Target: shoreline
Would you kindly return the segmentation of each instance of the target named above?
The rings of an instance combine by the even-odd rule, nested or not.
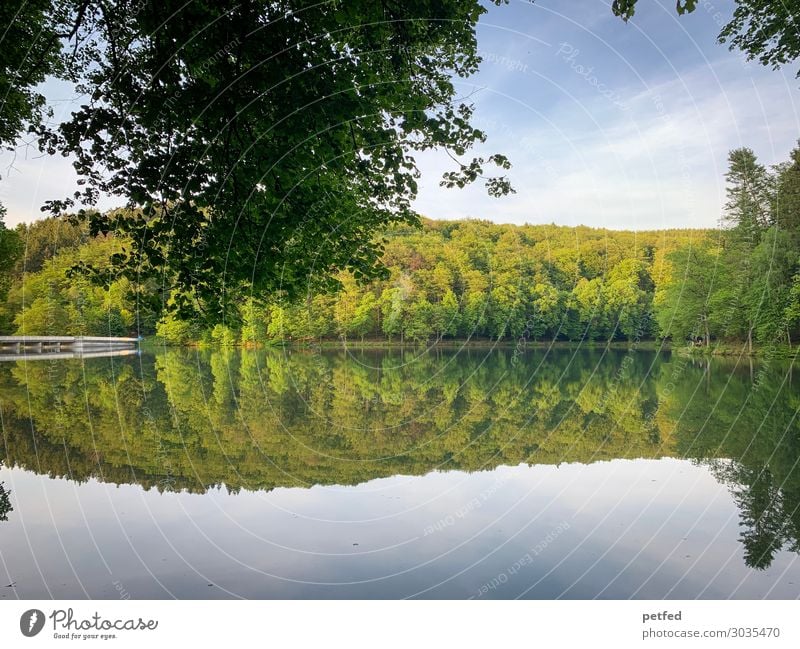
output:
[[[394,340],[350,340],[324,339],[320,341],[272,341],[255,344],[239,344],[227,347],[196,342],[180,345],[170,344],[154,337],[145,339],[142,343],[143,348],[165,347],[176,348],[257,350],[286,348],[291,349],[328,351],[335,350],[430,349],[507,349],[537,350],[560,349],[623,350],[661,352],[669,352],[692,358],[727,357],[793,359],[800,353],[800,346],[789,347],[784,344],[771,347],[756,347],[749,353],[743,344],[720,343],[705,347],[677,346],[670,341],[660,341],[655,339],[627,341],[536,341],[469,339],[446,339],[424,342],[414,342]]]

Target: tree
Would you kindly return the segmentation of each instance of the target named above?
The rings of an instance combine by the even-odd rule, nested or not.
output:
[[[210,335],[211,341],[217,346],[225,348],[234,347],[239,337],[235,331],[231,327],[218,323],[213,328]]]
[[[729,153],[729,169],[726,174],[727,186],[727,200],[725,204],[723,222],[730,227],[738,240],[747,244],[751,250],[757,245],[761,232],[770,225],[771,181],[764,167],[759,164],[753,151],[748,148],[738,148]]]
[[[434,314],[434,307],[424,296],[420,296],[410,304],[408,311],[408,316],[404,324],[405,330],[405,336],[416,342],[426,342],[435,331]]]
[[[401,343],[404,336],[407,309],[407,301],[412,288],[410,280],[403,274],[398,280],[395,286],[383,290],[379,302],[381,313],[381,328],[383,332],[390,340],[396,335],[401,335]]]
[[[346,340],[348,334],[351,333],[358,303],[358,287],[354,278],[350,276],[346,276],[341,282],[342,288],[338,293],[334,308],[334,317],[337,331],[342,338]]]
[[[23,249],[19,236],[16,232],[6,228],[4,223],[5,209],[0,204],[0,302],[5,301],[11,282],[10,272],[20,257]]]
[[[790,337],[792,332],[796,332],[800,326],[800,271],[793,276],[789,291],[786,307],[783,315]],[[791,344],[791,340],[788,342]]]
[[[452,337],[458,335],[460,322],[459,315],[459,304],[457,298],[451,289],[447,287],[441,301],[435,305],[435,312],[434,316],[435,324],[435,330],[439,337]]]
[[[763,343],[771,343],[785,336],[791,345],[790,325],[786,318],[787,309],[789,309],[791,298],[792,279],[798,267],[798,252],[789,234],[773,226],[766,232],[761,242],[752,253],[753,278],[747,290],[745,303],[748,310],[748,320],[752,322],[757,339]]]
[[[615,321],[617,331],[630,340],[647,337],[650,333],[650,321],[652,302],[653,283],[644,263],[637,259],[624,259],[609,272],[603,287],[606,307]]]
[[[582,334],[593,339],[606,339],[610,336],[613,325],[609,322],[608,311],[603,297],[604,291],[604,283],[601,277],[588,280],[582,277],[575,287],[573,291],[578,312],[578,316],[582,326]]]
[[[359,336],[363,342],[364,336],[370,332],[374,326],[377,319],[378,303],[376,297],[371,291],[367,291],[359,301],[355,311],[351,328],[353,334]]]
[[[91,264],[105,272],[111,265],[111,258],[121,249],[122,242],[114,237],[102,236],[76,249],[65,251],[46,261],[39,272],[26,274],[14,281],[6,302],[6,312],[13,313],[18,334],[35,335],[128,335],[135,330],[138,288],[125,278],[110,280],[105,286],[94,283],[77,269],[84,264]]]
[[[773,210],[774,215],[772,223],[791,234],[794,239],[800,241],[800,146],[796,146],[791,152],[789,162],[783,165],[779,165],[778,170],[777,186]]]
[[[800,34],[797,27],[800,20],[800,10],[796,3],[783,0],[737,0],[737,6],[732,19],[723,29],[720,34],[720,41],[729,43],[746,54],[749,60],[758,59],[761,64],[775,68],[794,61],[800,56]]]
[[[747,340],[748,350],[752,352],[754,331],[760,303],[752,289],[757,283],[757,269],[753,266],[754,254],[765,231],[774,217],[775,198],[773,180],[758,162],[752,150],[747,148],[731,150],[729,157],[729,169],[726,175],[727,185],[727,199],[724,209],[723,223],[729,227],[723,238],[724,248],[720,263],[724,273],[730,280],[720,286],[729,305],[727,322],[725,329],[726,335],[742,336]]]
[[[53,296],[36,297],[31,304],[23,311],[18,314],[14,320],[16,327],[16,335],[62,335],[68,331],[70,320],[69,315],[63,305]]]
[[[51,217],[39,220],[29,224],[21,224],[17,226],[16,231],[24,248],[24,254],[20,256],[13,269],[14,277],[20,277],[25,273],[34,273],[40,271],[46,262],[58,254],[76,249],[85,244],[89,238],[87,228],[72,223],[67,219],[63,219]]]
[[[0,482],[0,522],[7,521],[8,519],[8,515],[13,509],[10,499],[10,491],[5,488],[3,482]]]
[[[177,319],[173,312],[166,312],[156,326],[156,335],[166,343],[173,345],[186,345],[197,341],[201,333],[190,321],[182,320]]]
[[[671,268],[671,275],[669,280],[656,295],[656,317],[662,337],[670,337],[674,341],[693,340],[702,337],[706,346],[710,345],[713,317],[713,298],[716,286],[716,255],[704,245],[694,245],[674,251],[668,257]]]
[[[731,49],[736,48],[744,52],[749,60],[758,59],[761,64],[776,67],[795,61],[800,55],[800,33],[797,28],[800,17],[800,11],[795,3],[784,0],[736,0],[736,8],[732,18],[722,29],[718,37],[720,43],[729,43]],[[612,4],[613,13],[627,21],[633,16],[637,5],[637,0],[614,0]],[[677,0],[676,8],[679,15],[694,11],[698,4],[698,0]]]
[[[48,43],[39,68],[20,78],[6,68],[3,81],[20,89],[22,109],[12,111],[4,142],[23,122],[34,121],[41,97],[32,89],[45,73],[75,81],[88,100],[65,123],[52,128],[43,123],[36,130],[45,153],[74,154],[82,188],[75,196],[50,202],[47,208],[60,214],[77,200],[93,206],[102,192],[123,198],[132,209],[111,214],[86,213],[92,233],[114,231],[130,235],[130,245],[116,260],[132,277],[167,276],[173,289],[171,304],[184,316],[202,317],[212,324],[239,315],[231,308],[244,290],[261,297],[273,292],[301,296],[310,282],[331,288],[340,269],[351,269],[358,278],[385,275],[379,262],[383,243],[373,236],[378,228],[394,223],[418,224],[418,216],[412,209],[419,174],[414,155],[427,149],[444,148],[457,160],[454,171],[446,174],[442,184],[458,187],[482,179],[493,196],[512,191],[506,176],[486,177],[487,167],[510,168],[504,155],[464,159],[472,145],[486,137],[471,124],[472,106],[459,100],[453,78],[474,74],[480,62],[474,28],[486,8],[476,0],[415,0],[401,3],[335,2],[323,8],[304,0],[188,2],[181,0],[59,0],[30,2],[20,0],[3,5],[10,25],[29,17],[30,24],[20,26],[19,53],[32,42]],[[24,38],[24,31],[41,27],[41,38]],[[16,11],[31,4],[30,14]]]
[[[470,290],[465,295],[463,301],[463,312],[462,333],[468,338],[490,335],[488,328],[488,319],[489,297],[485,292],[477,290]]]
[[[241,306],[241,320],[242,324],[241,333],[241,342],[245,345],[256,345],[263,342],[266,337],[267,314],[264,305],[250,295]]]
[[[525,331],[525,315],[520,294],[520,288],[511,282],[512,277],[504,276],[492,289],[489,297],[487,319],[488,334],[498,340],[506,337],[517,338]]]
[[[62,73],[59,42],[57,33],[59,20],[61,16],[60,3],[52,0],[8,0],[0,4],[0,22],[3,26],[2,43],[3,52],[0,67],[0,145],[10,149],[19,135],[30,126],[39,124],[43,116],[51,114],[47,111],[45,98],[36,88],[49,75],[58,75]]]

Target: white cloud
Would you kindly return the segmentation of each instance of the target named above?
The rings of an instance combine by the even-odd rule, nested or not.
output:
[[[554,107],[545,110],[525,105],[511,95],[492,90],[484,91],[476,115],[490,135],[482,152],[499,151],[508,154],[515,166],[510,174],[518,193],[498,200],[488,197],[480,187],[442,192],[436,179],[448,166],[444,157],[431,153],[420,160],[424,176],[417,208],[432,218],[480,217],[502,222],[550,222],[620,228],[711,227],[717,224],[724,195],[724,177],[729,149],[741,146],[751,146],[765,164],[772,164],[786,158],[800,131],[796,105],[798,94],[788,74],[752,67],[743,74],[741,62],[733,55],[647,87],[625,91],[627,111],[619,109],[589,87],[578,96],[564,94]],[[507,116],[505,120],[485,118],[486,114]]]

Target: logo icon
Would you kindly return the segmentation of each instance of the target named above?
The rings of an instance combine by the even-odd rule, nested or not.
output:
[[[30,609],[22,614],[20,621],[20,629],[23,635],[27,637],[32,637],[37,635],[42,629],[45,623],[45,615],[41,610],[35,609]]]

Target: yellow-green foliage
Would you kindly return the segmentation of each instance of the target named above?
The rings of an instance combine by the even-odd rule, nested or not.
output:
[[[131,332],[135,323],[135,304],[131,282],[125,278],[120,278],[105,286],[93,281],[87,275],[75,270],[77,265],[90,266],[101,272],[109,269],[111,256],[120,250],[122,244],[118,239],[109,236],[96,238],[80,247],[65,251],[45,261],[38,272],[24,274],[21,279],[13,284],[4,309],[13,316],[13,333],[20,335],[124,335]]]
[[[389,279],[363,284],[344,272],[338,277],[342,288],[327,300],[315,295],[295,304],[268,303],[263,310],[265,337],[280,340],[306,340],[325,337],[411,339],[419,342],[436,337],[509,339],[524,336],[530,339],[631,339],[658,335],[651,312],[655,282],[668,278],[664,271],[665,257],[678,249],[704,241],[711,231],[685,230],[630,232],[579,227],[502,225],[481,221],[425,221],[421,229],[398,227],[387,232],[383,260],[389,271]],[[247,340],[253,339],[250,325]]]

